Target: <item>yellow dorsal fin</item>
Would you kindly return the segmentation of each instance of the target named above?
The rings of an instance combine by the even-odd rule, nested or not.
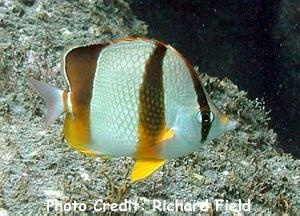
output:
[[[165,162],[165,160],[137,160],[134,165],[133,168],[131,175],[131,180],[132,182],[146,178],[162,166]]]

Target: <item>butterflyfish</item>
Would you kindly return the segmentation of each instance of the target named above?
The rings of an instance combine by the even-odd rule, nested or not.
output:
[[[161,167],[167,160],[190,154],[201,149],[207,142],[236,127],[236,122],[230,119],[217,108],[205,90],[197,73],[190,62],[178,51],[171,46],[156,40],[141,38],[126,38],[103,43],[72,47],[65,51],[62,60],[62,71],[65,76],[68,87],[64,91],[28,77],[29,83],[45,101],[48,109],[46,117],[46,125],[49,125],[63,113],[66,113],[64,124],[64,136],[69,146],[78,151],[89,156],[116,157],[132,157],[135,161],[131,174],[131,181],[144,179]]]

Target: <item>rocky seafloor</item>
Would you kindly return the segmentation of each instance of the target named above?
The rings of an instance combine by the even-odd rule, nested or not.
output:
[[[110,39],[128,36],[147,36],[147,26],[133,16],[127,3],[121,0],[105,1],[53,1],[16,1],[6,0],[0,2],[0,215],[43,215],[47,214],[78,215],[103,214],[103,212],[93,212],[93,202],[101,199],[106,203],[121,202],[127,200],[140,203],[140,207],[130,213],[138,215],[175,215],[177,212],[153,210],[153,199],[171,203],[178,200],[187,203],[208,200],[211,207],[204,215],[275,214],[296,215],[300,213],[300,162],[289,155],[277,153],[272,146],[278,137],[268,125],[269,117],[262,101],[247,99],[247,93],[241,90],[228,79],[221,80],[202,74],[203,83],[217,105],[232,118],[239,122],[239,127],[235,130],[227,133],[210,143],[202,151],[177,159],[172,160],[148,179],[132,184],[127,177],[133,162],[130,158],[103,159],[86,157],[70,149],[62,138],[63,116],[48,128],[44,127],[44,118],[45,105],[41,98],[28,87],[25,77],[33,77],[61,88],[66,87],[60,71],[60,56],[64,47],[74,44],[96,43]],[[240,199],[244,202],[251,200],[251,212],[238,213],[224,210],[216,213],[213,203],[217,198],[234,202]],[[64,203],[79,202],[87,205],[86,211],[71,211],[62,213],[53,209],[47,212],[46,204],[48,200]],[[127,214],[125,211],[117,214]]]

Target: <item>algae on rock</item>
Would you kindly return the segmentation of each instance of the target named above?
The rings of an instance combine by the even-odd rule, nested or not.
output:
[[[59,67],[60,57],[64,47],[74,44],[96,43],[109,39],[127,36],[144,36],[147,32],[145,24],[135,19],[126,2],[121,0],[107,1],[98,1],[36,1],[34,5],[29,7],[14,1],[6,1],[0,5],[0,52],[0,94],[0,212],[19,215],[38,215],[47,213],[46,201],[55,199],[62,202],[76,201],[86,203],[89,207],[84,215],[92,211],[91,203],[97,199],[108,201],[121,201],[125,198],[132,200],[145,201],[145,210],[139,209],[138,213],[151,212],[151,200],[156,199],[171,201],[178,199],[191,202],[207,199],[225,198],[231,201],[239,199],[250,199],[252,203],[252,213],[295,213],[299,207],[299,162],[286,155],[280,155],[273,150],[272,146],[276,139],[276,134],[268,126],[268,115],[261,101],[247,99],[247,94],[239,89],[227,79],[221,80],[202,75],[203,83],[215,102],[234,119],[239,120],[239,128],[224,135],[211,143],[200,152],[171,161],[147,180],[131,184],[126,177],[133,161],[128,158],[103,159],[86,157],[72,150],[61,140],[62,118],[48,128],[43,128],[45,106],[41,99],[28,87],[24,77],[32,76],[61,88],[65,86]],[[164,212],[168,215],[172,215],[172,212]]]

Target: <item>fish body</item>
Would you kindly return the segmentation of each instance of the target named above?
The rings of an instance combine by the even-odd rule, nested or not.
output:
[[[87,155],[113,157],[128,156],[136,160],[131,176],[132,180],[138,180],[146,177],[163,165],[166,160],[189,154],[202,148],[204,144],[225,132],[234,128],[236,123],[220,112],[210,99],[202,85],[199,77],[190,63],[176,50],[171,46],[155,40],[136,38],[137,39],[128,38],[99,44],[72,47],[64,53],[62,61],[62,69],[68,84],[68,89],[63,91],[33,79],[29,79],[30,83],[45,100],[48,106],[47,125],[55,120],[62,112],[66,112],[64,127],[64,135],[67,142],[71,147]]]

